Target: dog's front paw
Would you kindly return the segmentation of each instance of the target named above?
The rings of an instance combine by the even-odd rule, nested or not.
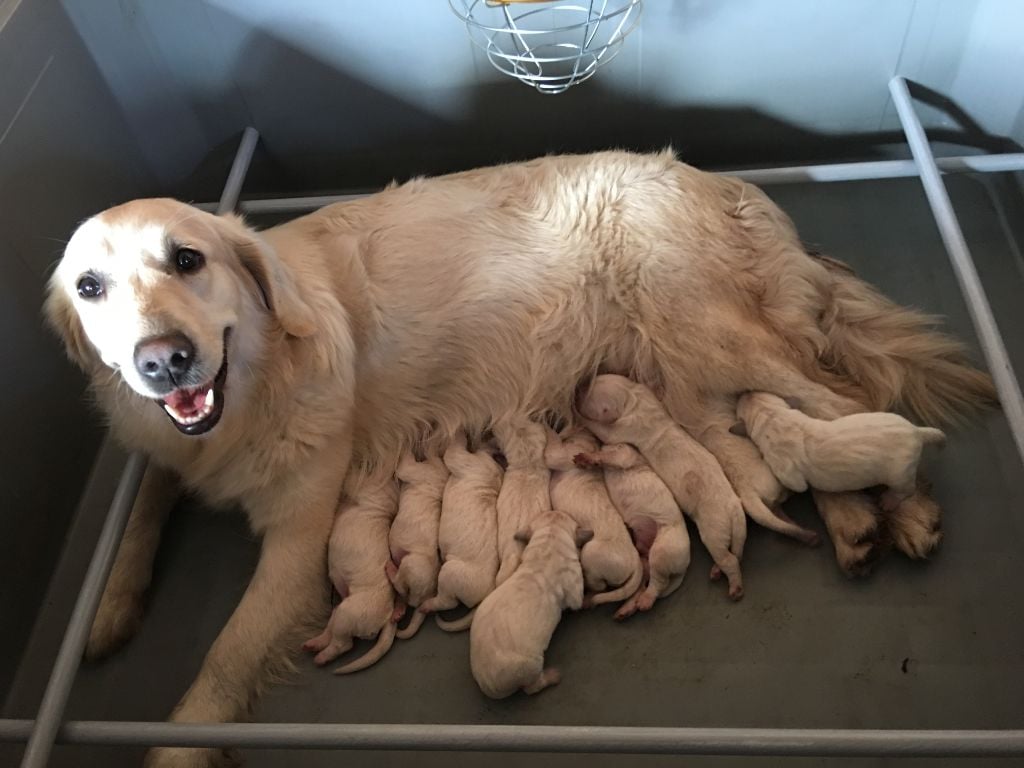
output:
[[[86,659],[96,660],[107,656],[117,650],[133,637],[140,627],[144,608],[144,601],[142,593],[118,590],[116,591],[105,591],[91,629],[85,652]]]
[[[941,526],[941,508],[927,493],[920,490],[912,496],[902,501],[887,517],[888,527],[894,546],[910,558],[917,559],[924,559],[937,548],[943,536]]]
[[[241,759],[236,751],[223,749],[154,748],[148,752],[143,764],[145,768],[234,768],[241,765]]]

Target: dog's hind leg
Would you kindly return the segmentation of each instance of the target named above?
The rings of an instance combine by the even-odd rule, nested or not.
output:
[[[172,472],[150,463],[146,470],[91,629],[86,649],[86,656],[91,659],[103,658],[129,640],[137,631],[142,619],[145,593],[150,583],[153,565],[165,520],[178,499],[180,492],[177,479]]]
[[[886,525],[895,547],[909,557],[915,559],[925,558],[938,546],[942,538],[941,509],[928,493],[928,483],[921,481],[913,495],[905,499],[891,512],[886,516]]]
[[[863,493],[830,493],[814,490],[812,494],[818,511],[834,544],[836,559],[841,570],[849,576],[865,576],[869,574],[880,552],[880,510],[870,497]]]

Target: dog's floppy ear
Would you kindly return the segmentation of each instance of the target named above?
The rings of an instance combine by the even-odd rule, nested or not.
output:
[[[749,437],[749,434],[745,424],[743,421],[738,421],[730,427],[728,431],[733,434],[742,437]]]
[[[514,535],[514,540],[524,545],[528,544],[532,536],[532,529],[527,528],[517,531]]]
[[[594,537],[594,530],[587,528],[577,528],[575,532],[575,543],[577,548],[581,548]]]
[[[83,370],[88,371],[99,362],[98,354],[86,336],[79,317],[63,288],[53,279],[49,282],[44,307],[44,311],[47,322],[62,339],[66,353],[70,360]]]
[[[301,338],[311,336],[316,330],[316,319],[313,311],[301,296],[300,289],[292,271],[269,246],[259,240],[244,224],[240,217],[229,215],[221,218],[229,224],[229,242],[244,270],[251,275],[261,294],[264,305],[276,318],[287,334]]]

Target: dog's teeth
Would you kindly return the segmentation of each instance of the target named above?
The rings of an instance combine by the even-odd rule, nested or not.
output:
[[[214,390],[212,386],[207,392],[205,398],[204,405],[205,409],[209,409],[213,407],[214,401]]]

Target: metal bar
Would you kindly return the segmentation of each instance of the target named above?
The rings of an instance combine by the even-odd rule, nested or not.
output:
[[[218,214],[230,212],[236,207],[243,183],[248,171],[260,135],[253,127],[246,127],[243,132],[240,143],[226,181],[216,210]]]
[[[408,724],[348,724],[236,723],[200,724],[154,722],[74,721],[63,724],[58,734],[58,741],[69,744],[290,749],[394,750],[514,752],[725,755],[960,757],[1024,756],[1024,730],[933,730],[710,728]],[[31,720],[0,721],[0,741],[19,741],[31,726]]]
[[[924,129],[914,110],[911,96],[905,79],[898,76],[889,81],[890,91],[909,146],[916,162],[928,201],[966,302],[985,357],[1000,398],[1001,404],[1021,457],[1024,461],[1024,399],[986,295],[928,142]]]
[[[76,602],[63,639],[21,762],[22,768],[43,768],[47,763],[80,662],[97,609],[148,460],[140,454],[131,454],[119,483]]]
[[[46,765],[60,724],[100,600],[149,459],[141,453],[133,453],[128,458],[72,613],[22,758],[21,768],[41,768]],[[236,206],[259,136],[256,130],[248,126],[243,133],[217,208],[218,213],[230,211]]]
[[[716,171],[720,175],[733,176],[755,184],[764,185],[815,182],[834,182],[912,177],[919,174],[914,160],[886,160],[759,169],[747,169]],[[374,192],[350,192],[329,195],[243,200],[237,205],[243,213],[266,214],[310,211],[330,204],[360,199]],[[1024,153],[956,156],[936,159],[937,167],[944,173],[1024,172]],[[217,211],[217,203],[200,203],[195,206],[206,211]]]

